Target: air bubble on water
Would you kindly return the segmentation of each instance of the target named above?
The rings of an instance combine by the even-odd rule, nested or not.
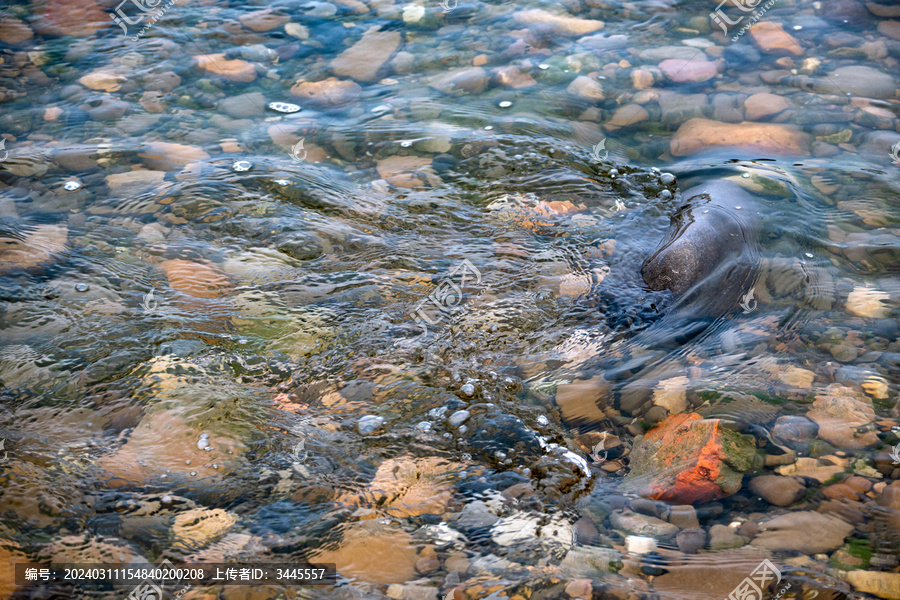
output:
[[[293,113],[298,112],[301,110],[300,106],[291,103],[275,102],[271,102],[266,106],[271,110],[281,113]]]
[[[502,101],[497,105],[501,108],[507,108],[511,107],[513,103],[510,101]]]
[[[193,471],[189,474],[192,476],[196,476],[197,474],[197,472],[195,471]]]
[[[171,496],[167,495],[166,495],[162,497],[161,502],[164,504],[168,504],[172,502],[172,500]]]
[[[248,342],[248,340],[244,338],[242,338],[238,340],[238,344],[242,345],[246,345]]]
[[[218,469],[218,465],[213,463],[212,468],[217,470]]]
[[[741,175],[742,178],[750,178],[751,176],[751,174],[746,172]]]
[[[542,64],[538,65],[538,68],[542,70],[546,70],[550,68],[550,65],[546,64]]]
[[[741,206],[735,206],[736,211],[737,210],[741,210]]]
[[[412,142],[410,141],[404,141],[400,143],[400,146],[406,148],[406,147],[410,147],[412,144]]]
[[[203,439],[208,439],[210,434],[205,432],[200,434],[200,438]]]
[[[804,254],[807,258],[812,258],[815,256],[811,253],[808,253],[808,252]]]
[[[284,186],[290,185],[290,181],[286,179],[277,179],[273,182],[279,185]]]
[[[200,437],[202,438],[198,440],[197,445],[198,449],[203,450],[208,450],[209,448],[209,444],[208,439]]]
[[[506,459],[507,458],[507,454],[500,450],[495,451],[495,456],[498,460],[502,461]]]
[[[77,181],[67,181],[63,186],[64,189],[68,191],[74,191],[79,189],[83,186]]]
[[[467,431],[467,426],[465,425],[461,425],[458,429],[459,433],[463,434],[464,433]]]
[[[541,426],[545,426],[549,425],[549,421],[547,417],[542,415],[537,418],[537,423]]]
[[[487,131],[493,130],[494,127],[491,125],[489,125],[484,127],[484,130],[489,130]]]
[[[709,210],[707,209],[702,211],[704,212],[703,213],[705,214],[709,212]]]
[[[799,31],[803,29],[803,26],[801,25],[794,25],[793,28],[795,31]]]
[[[252,168],[252,164],[248,161],[235,161],[232,166],[232,170],[236,172],[244,172],[248,171]]]
[[[85,292],[89,290],[89,288],[88,284],[83,283],[79,283],[75,285],[75,290],[79,292]]]
[[[186,460],[185,463],[186,465],[190,465],[191,463],[191,461],[190,460]]]

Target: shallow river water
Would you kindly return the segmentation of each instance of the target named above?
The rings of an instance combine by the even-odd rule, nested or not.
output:
[[[854,0],[608,0],[525,1],[264,0],[12,0],[0,14],[0,598],[367,599],[899,599],[900,589],[900,4]],[[754,268],[738,287],[711,276],[687,295],[649,288],[641,266],[663,239],[692,186],[727,179],[753,198],[713,223],[716,229],[739,212],[753,230],[743,256]],[[323,584],[158,581],[140,592],[132,582],[15,580],[14,564],[163,564],[332,564],[337,576]]]

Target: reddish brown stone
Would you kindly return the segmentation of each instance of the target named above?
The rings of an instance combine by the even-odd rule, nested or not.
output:
[[[690,504],[707,502],[734,494],[741,488],[743,473],[751,468],[756,447],[751,438],[724,428],[717,419],[704,419],[696,413],[671,415],[645,436],[632,451],[630,481],[640,483],[642,492],[653,498],[679,504]]]

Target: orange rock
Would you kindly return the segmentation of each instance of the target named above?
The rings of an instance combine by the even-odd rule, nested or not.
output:
[[[178,259],[165,261],[160,265],[165,272],[171,287],[194,297],[213,298],[222,294],[229,285],[227,277],[208,264]]]
[[[432,158],[411,156],[392,156],[381,160],[376,163],[376,169],[380,176],[391,184],[397,187],[410,188],[422,186],[432,181],[436,176],[432,171],[430,166],[432,162]]]
[[[570,201],[540,201],[534,208],[535,212],[543,216],[562,215],[583,210],[587,207],[583,205],[577,205],[577,206]]]
[[[362,581],[386,584],[407,582],[416,576],[415,565],[418,558],[413,544],[413,538],[400,527],[385,525],[378,520],[368,520],[343,526],[343,535],[338,545],[330,543],[312,555],[311,562],[335,563],[338,572],[345,577],[354,577]]]
[[[352,81],[342,80],[333,77],[325,80],[313,82],[299,81],[291,88],[291,94],[321,108],[326,108],[350,102],[357,100],[362,90],[358,84]]]
[[[731,124],[699,118],[695,118],[683,123],[671,140],[670,151],[673,156],[688,156],[707,149],[729,147],[744,148],[777,154],[804,156],[809,156],[810,136],[793,127],[782,125],[744,122],[736,124]]]
[[[89,89],[108,92],[113,92],[119,90],[122,84],[128,80],[125,76],[101,70],[89,73],[81,77],[78,82]]]
[[[237,59],[232,60],[226,59],[224,54],[212,54],[208,55],[199,55],[194,57],[198,64],[199,68],[209,73],[221,76],[231,81],[248,83],[253,81],[257,78],[256,70],[253,64],[243,60]]]
[[[718,419],[704,419],[695,412],[670,416],[649,432],[635,447],[631,455],[631,472],[628,477],[632,485],[637,483],[643,492],[653,498],[678,504],[704,503],[731,495],[740,490],[744,472],[751,468],[756,449],[752,438],[721,427]]]
[[[191,163],[205,160],[210,158],[207,153],[198,147],[166,142],[151,142],[146,149],[138,154],[150,169],[167,171],[182,167]]]
[[[67,35],[79,37],[92,35],[98,30],[108,26],[112,23],[109,13],[102,10],[95,0],[34,0],[32,14],[42,14],[42,18],[35,25],[35,29],[41,34],[58,36]]]
[[[285,14],[273,11],[270,9],[265,9],[244,14],[239,17],[239,21],[243,26],[256,32],[262,32],[277,28],[291,20],[289,16]]]
[[[5,600],[11,596],[16,589],[15,580],[15,563],[28,563],[28,557],[19,549],[19,545],[15,542],[11,540],[6,540],[3,546],[0,546],[0,600]]]
[[[536,80],[528,74],[520,71],[518,67],[514,66],[507,66],[499,68],[495,71],[494,78],[499,85],[515,89],[520,89],[530,87],[537,84]]]
[[[776,23],[769,21],[755,23],[750,29],[750,33],[753,40],[760,49],[766,53],[779,54],[792,54],[796,56],[802,56],[804,53],[797,40],[792,36],[783,30],[782,26]]]
[[[400,33],[396,31],[380,31],[378,27],[373,27],[365,33],[359,41],[332,60],[330,67],[336,75],[347,77],[360,81],[371,81],[376,79],[382,68],[401,44],[402,38]]]
[[[555,15],[542,9],[531,9],[514,13],[513,17],[516,22],[521,24],[547,27],[554,33],[565,36],[578,37],[603,29],[605,25],[603,21],[584,19],[563,15]]]
[[[749,121],[756,121],[764,117],[772,116],[781,112],[790,106],[789,102],[781,96],[768,93],[758,93],[752,95],[745,100],[746,119]]]

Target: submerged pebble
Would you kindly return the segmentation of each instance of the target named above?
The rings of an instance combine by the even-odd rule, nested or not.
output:
[[[362,435],[368,435],[381,429],[385,421],[383,417],[372,415],[366,415],[359,419],[357,426],[357,431]]]

